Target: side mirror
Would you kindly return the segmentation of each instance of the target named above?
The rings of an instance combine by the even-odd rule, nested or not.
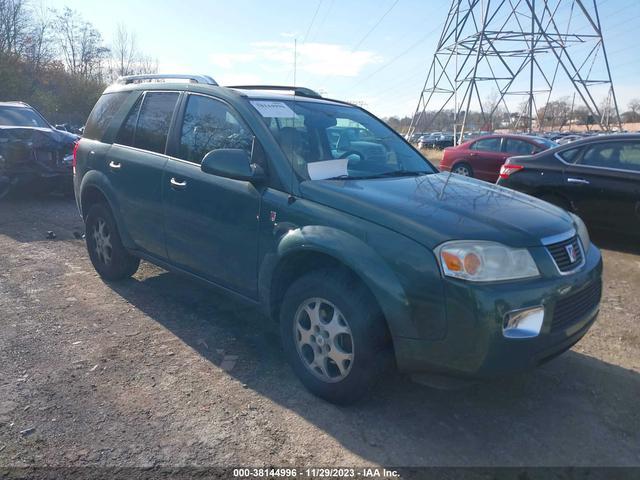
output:
[[[253,182],[257,182],[262,181],[265,177],[264,171],[260,166],[251,163],[250,155],[243,149],[217,149],[207,153],[204,157],[201,163],[201,169],[203,172],[227,178]]]

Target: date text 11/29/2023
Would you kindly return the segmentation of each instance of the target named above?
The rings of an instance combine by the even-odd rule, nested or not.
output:
[[[383,468],[316,468],[309,467],[305,468],[237,468],[233,470],[233,478],[270,478],[277,477],[285,479],[290,478],[369,478],[373,479],[392,478],[399,478],[400,474],[395,470]]]

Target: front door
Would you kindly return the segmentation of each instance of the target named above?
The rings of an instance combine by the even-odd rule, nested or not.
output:
[[[242,148],[252,153],[253,136],[235,111],[221,101],[203,95],[191,94],[186,100],[176,141],[175,151],[166,164],[163,185],[164,223],[168,256],[172,264],[246,296],[257,297],[257,278],[258,234],[261,193],[251,182],[229,179],[202,172],[199,164],[208,151],[223,148]]]

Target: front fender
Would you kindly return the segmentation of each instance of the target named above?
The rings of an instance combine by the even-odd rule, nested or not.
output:
[[[81,214],[83,217],[86,215],[85,206],[82,201],[85,192],[90,188],[94,188],[98,190],[107,201],[116,222],[123,245],[127,248],[134,248],[135,244],[128,234],[128,232],[123,227],[122,216],[119,202],[110,181],[104,173],[98,170],[93,169],[86,172],[82,178],[80,185],[79,192],[78,202]]]
[[[302,252],[318,252],[332,257],[354,272],[365,284],[375,297],[386,319],[392,336],[417,336],[411,321],[409,302],[400,281],[394,272],[380,255],[362,240],[346,232],[331,227],[311,225],[289,231],[281,237],[276,249],[275,255],[271,262],[271,268],[267,267],[260,285],[268,286],[262,298],[269,299],[269,290],[275,269],[279,263],[286,260],[290,255]]]

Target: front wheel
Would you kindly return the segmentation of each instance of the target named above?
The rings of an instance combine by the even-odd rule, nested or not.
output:
[[[101,277],[107,280],[120,280],[130,277],[138,270],[140,259],[130,255],[123,245],[112,213],[107,205],[100,203],[92,206],[88,211],[85,223],[85,235],[87,248],[92,264]]]
[[[373,298],[356,280],[346,275],[330,271],[319,271],[310,273],[295,281],[286,292],[282,305],[280,323],[283,346],[289,361],[300,380],[312,393],[332,403],[349,404],[358,400],[372,388],[388,360],[388,336],[386,326]]]

